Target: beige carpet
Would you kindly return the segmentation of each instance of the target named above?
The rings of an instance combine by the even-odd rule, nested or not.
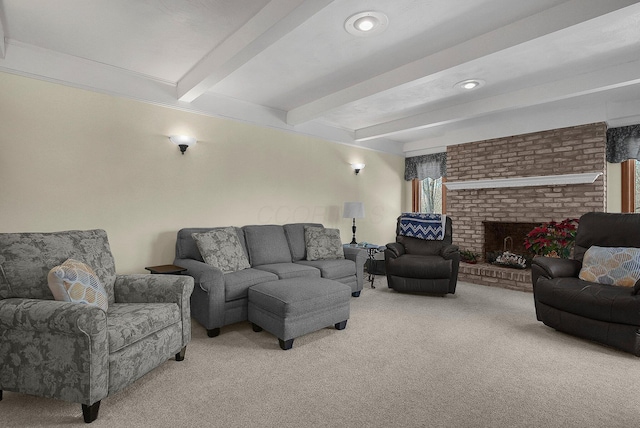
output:
[[[127,389],[103,401],[95,427],[564,427],[631,427],[640,425],[640,360],[634,356],[557,332],[536,321],[532,294],[459,282],[456,295],[444,297],[398,294],[387,288],[384,276],[378,276],[375,289],[365,287],[360,298],[351,300],[351,317],[344,331],[328,328],[295,340],[292,351],[280,351],[277,339],[265,332],[254,333],[247,322],[224,328],[218,338],[208,338],[202,326],[193,322],[193,338],[183,362],[169,361]],[[0,404],[0,427],[83,425],[80,405],[6,392]]]

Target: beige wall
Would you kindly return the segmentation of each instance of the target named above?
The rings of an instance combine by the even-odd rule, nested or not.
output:
[[[407,196],[403,178],[404,158],[232,121],[199,115],[12,75],[0,73],[0,232],[43,231],[102,228],[108,232],[118,271],[122,273],[144,272],[144,266],[173,262],[176,231],[183,227],[198,227],[297,222],[321,222],[326,226],[340,228],[343,241],[349,242],[351,221],[342,217],[342,203],[358,199],[365,203],[366,218],[358,221],[358,240],[384,244],[394,239],[395,219],[406,205]],[[189,134],[199,141],[183,156],[167,137],[172,134]],[[366,166],[357,177],[348,164],[362,161]]]

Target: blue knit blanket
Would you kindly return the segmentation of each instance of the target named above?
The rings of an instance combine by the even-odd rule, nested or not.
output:
[[[400,220],[400,235],[427,240],[443,240],[445,234],[446,216],[441,214],[409,213],[402,213]]]

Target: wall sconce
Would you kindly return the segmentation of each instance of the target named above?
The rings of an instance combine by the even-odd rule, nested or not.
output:
[[[351,164],[351,166],[354,170],[356,175],[358,175],[359,171],[365,167],[365,164],[363,163],[353,163],[355,164]]]
[[[173,135],[169,137],[170,141],[178,146],[183,156],[188,147],[195,144],[197,140],[193,137],[182,135]]]

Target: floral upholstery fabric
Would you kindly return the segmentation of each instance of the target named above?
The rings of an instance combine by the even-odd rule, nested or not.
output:
[[[194,287],[193,278],[185,275],[162,275],[131,274],[127,275],[117,275],[114,290],[117,303],[175,303],[179,307],[181,319],[183,346],[190,342],[191,338],[191,325],[190,298]]]
[[[603,284],[633,287],[640,277],[640,249],[627,247],[606,247],[592,246],[585,252],[583,260],[582,267],[579,274],[579,278],[583,280]]]
[[[109,345],[109,352],[113,353],[142,339],[150,334],[163,329],[173,324],[179,323],[181,319],[179,309],[176,304],[166,303],[115,303],[109,307],[107,314],[107,325]]]
[[[114,302],[113,287],[115,279],[115,265],[105,230],[89,230],[85,231],[70,231],[47,233],[0,233],[0,298],[19,297],[41,299],[54,299],[48,286],[47,277],[49,270],[70,258],[83,261],[92,268],[107,292],[109,299],[109,304]]]
[[[39,234],[0,234],[0,374],[0,389],[48,397],[90,405],[129,385],[146,373],[169,359],[187,345],[191,336],[190,311],[190,296],[193,290],[193,277],[187,276],[139,274],[117,276],[105,231],[71,231]],[[93,306],[52,300],[52,294],[47,285],[47,272],[68,258],[85,261],[92,266],[101,282],[108,284],[109,304],[107,312]]]
[[[48,284],[55,300],[86,304],[98,307],[106,311],[108,307],[108,297],[106,291],[100,282],[95,273],[89,266],[77,260],[71,259],[67,259],[62,265],[52,268],[48,275]]]
[[[338,229],[330,229],[318,227],[313,227],[305,226],[305,239],[307,255],[307,260],[311,261],[316,260],[344,259],[344,252]]]
[[[238,238],[235,228],[231,227],[213,229],[207,232],[191,234],[195,241],[205,263],[220,269],[224,273],[233,272],[249,268],[250,265],[247,257]]]
[[[107,396],[109,371],[106,313],[99,308],[67,302],[61,302],[50,300],[32,300],[15,298],[0,300],[0,389],[53,398],[86,404],[91,404]]]

